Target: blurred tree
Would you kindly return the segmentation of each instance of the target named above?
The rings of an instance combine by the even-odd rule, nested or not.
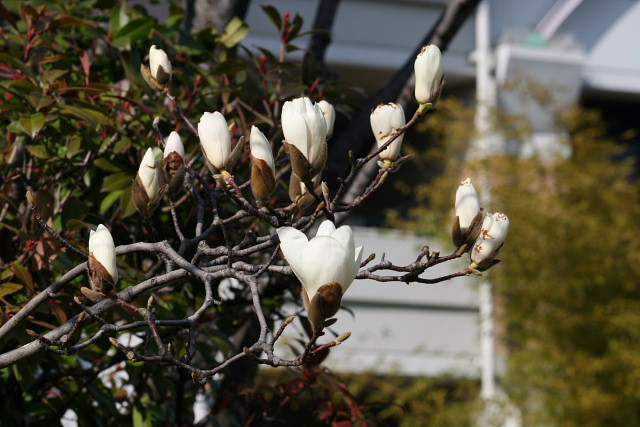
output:
[[[500,155],[480,160],[467,148],[474,135],[468,124],[473,120],[473,111],[454,99],[444,99],[438,105],[439,113],[423,125],[435,147],[420,155],[423,161],[443,168],[440,177],[417,188],[418,200],[424,202],[408,212],[408,223],[396,213],[390,215],[391,224],[429,232],[451,223],[451,207],[457,181],[471,175],[480,193],[491,190],[491,205],[486,208],[507,213],[511,221],[510,235],[500,256],[505,261],[486,274],[495,286],[501,347],[507,350],[509,369],[501,384],[522,412],[524,425],[617,426],[640,424],[640,263],[640,244],[632,231],[640,218],[640,184],[633,177],[635,159],[624,156],[628,145],[608,135],[606,125],[597,111],[583,109],[558,115],[558,130],[567,134],[564,143],[570,147],[571,155],[567,158],[522,158]],[[529,137],[525,120],[498,111],[495,118],[495,132],[512,141],[523,142]],[[451,192],[433,191],[438,188],[450,188]],[[491,189],[482,185],[491,182]],[[634,135],[633,129],[625,137]]]

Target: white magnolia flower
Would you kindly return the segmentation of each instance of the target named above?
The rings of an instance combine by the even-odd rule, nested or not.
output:
[[[392,136],[403,128],[406,122],[404,112],[400,105],[392,103],[378,105],[372,112],[370,116],[371,127],[379,147],[388,141]],[[379,155],[382,160],[388,160],[393,161],[397,160],[400,155],[401,145],[404,135],[405,134],[401,134],[385,149]]]
[[[415,81],[415,95],[416,99],[419,104],[433,103],[437,102],[439,95],[439,91],[443,77],[443,64],[441,50],[435,45],[428,45],[423,47],[421,51],[418,55],[414,63]]]
[[[296,147],[312,166],[321,154],[327,135],[327,124],[321,107],[317,104],[313,104],[309,98],[304,97],[302,98],[296,98],[290,101],[285,102],[282,108],[282,128],[286,142]]]
[[[165,142],[165,147],[163,155],[163,158],[167,158],[170,153],[175,152],[179,155],[184,159],[185,157],[185,153],[184,146],[181,139],[179,135],[176,131],[172,131],[168,137]]]
[[[333,135],[333,128],[335,120],[335,109],[332,104],[324,100],[320,100],[318,104],[322,111],[327,125],[327,133],[326,137],[329,138]]]
[[[471,261],[478,265],[481,270],[490,267],[502,246],[507,236],[509,227],[509,218],[503,213],[494,213],[486,216],[481,229],[480,234],[474,245],[470,255]]]
[[[148,196],[149,202],[153,203],[157,199],[160,190],[159,175],[156,165],[153,149],[150,147],[146,152],[141,162],[138,172],[138,176],[140,179],[140,183]]]
[[[89,253],[93,255],[93,258],[101,264],[111,277],[111,283],[115,285],[118,280],[118,272],[116,262],[115,246],[113,238],[109,230],[103,224],[99,224],[96,229],[90,231],[89,242]]]
[[[161,85],[166,85],[171,78],[172,72],[172,66],[165,51],[156,47],[155,45],[152,45],[149,51],[149,60],[151,76]]]
[[[308,241],[306,234],[292,227],[282,227],[277,230],[280,241],[280,246],[285,258],[302,285],[310,302],[320,287],[326,284],[336,282],[341,286],[343,294],[348,289],[360,268],[363,246],[356,247],[351,227],[345,225],[338,228],[329,220],[325,220],[320,226],[315,237]]]
[[[461,182],[456,192],[455,203],[455,213],[458,218],[461,229],[465,229],[470,226],[472,222],[480,211],[480,203],[478,195],[469,177],[467,179]]]
[[[212,164],[215,169],[219,170],[224,169],[225,165],[231,154],[231,137],[227,123],[222,114],[216,111],[215,113],[206,112],[202,115],[198,124],[198,132],[202,149],[208,161]]]

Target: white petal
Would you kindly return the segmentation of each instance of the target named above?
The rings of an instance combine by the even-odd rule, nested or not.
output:
[[[371,126],[379,147],[388,141],[392,135],[396,133],[403,128],[406,122],[404,112],[400,105],[392,103],[378,105],[371,114],[370,119]],[[404,134],[400,134],[380,155],[381,159],[395,160],[399,157]]]
[[[432,101],[442,79],[443,73],[443,65],[441,51],[436,45],[429,45],[424,47],[414,62],[415,82],[415,96],[418,103],[423,104]]]
[[[362,259],[363,250],[363,246],[359,246],[359,247],[355,249],[355,254],[354,258],[351,263],[349,271],[344,280],[344,283],[341,283],[342,287],[343,293],[344,294],[353,282],[359,270]]]
[[[280,241],[280,248],[285,258],[291,267],[295,275],[302,281],[301,277],[304,277],[304,261],[303,257],[305,248],[308,244],[308,240],[305,234],[298,230],[292,227],[280,227],[277,231]]]
[[[159,192],[158,177],[158,172],[156,169],[155,158],[153,150],[150,146],[146,152],[141,162],[138,172],[144,188],[150,201],[154,201],[157,197]]]
[[[328,220],[324,220],[320,225],[316,233],[316,236],[326,235],[327,236],[331,236],[335,233],[336,229],[335,225],[332,221]]]
[[[175,152],[179,154],[184,160],[185,154],[184,146],[181,139],[179,135],[176,131],[172,131],[169,136],[165,142],[165,147],[164,151],[163,158],[166,158],[171,152]]]
[[[156,47],[155,45],[152,45],[149,51],[149,58],[150,70],[153,77],[156,78],[157,74],[158,66],[162,66],[164,70],[167,74],[172,74],[172,67],[167,55],[165,51]]]
[[[335,119],[335,109],[332,104],[331,104],[325,100],[321,100],[318,104],[322,111],[326,122],[327,128],[327,133],[326,137],[328,138],[332,136]]]
[[[251,130],[250,139],[250,146],[251,154],[253,157],[261,159],[267,162],[271,169],[275,173],[275,166],[274,162],[272,149],[266,136],[262,133],[258,127],[252,126]]]
[[[347,252],[337,240],[331,237],[322,235],[311,239],[305,248],[303,257],[304,263],[302,274],[299,278],[307,291],[310,301],[321,286],[328,283],[335,282],[342,284],[348,280],[351,270],[350,265],[352,262]]]
[[[340,227],[333,233],[333,237],[340,242],[347,251],[353,254],[355,249],[355,242],[353,237],[353,233],[351,227],[345,225]]]
[[[455,212],[459,219],[461,228],[465,228],[469,226],[477,214],[480,210],[480,204],[478,195],[474,187],[471,182],[470,178],[465,179],[467,180],[461,182],[456,192],[455,205]]]
[[[222,169],[229,157],[231,152],[231,138],[227,123],[222,114],[217,111],[213,113],[206,112],[202,115],[198,125],[198,132],[202,147],[205,155],[211,164],[217,169]]]
[[[102,264],[112,277],[115,284],[118,280],[118,274],[115,251],[115,246],[113,238],[109,230],[101,223],[96,229],[90,231],[89,244],[89,252]]]
[[[287,142],[297,147],[300,152],[309,160],[308,155],[309,157],[308,149],[310,142],[305,118],[298,108],[299,103],[294,103],[297,99],[285,102],[283,106],[281,118],[284,137]]]

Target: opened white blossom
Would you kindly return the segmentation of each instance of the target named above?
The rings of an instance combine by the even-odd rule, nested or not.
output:
[[[355,277],[360,266],[362,255],[363,246],[355,247],[352,229],[348,226],[342,226],[336,229],[335,225],[330,220],[325,220],[320,226],[315,237],[309,240],[305,234],[292,227],[283,227],[278,229],[277,233],[280,239],[280,246],[285,258],[300,281],[307,295],[309,301],[311,301],[320,287],[326,284],[335,282],[340,284],[343,294],[348,289]]]
[[[478,195],[469,177],[460,183],[456,192],[455,203],[455,213],[459,220],[459,224],[462,229],[464,229],[470,226],[472,222],[480,211],[480,203]]]
[[[171,78],[172,72],[172,66],[165,51],[156,47],[155,45],[152,45],[149,51],[149,56],[150,72],[153,78],[161,85],[166,85]]]
[[[163,154],[163,158],[167,158],[171,152],[175,152],[179,155],[184,159],[185,155],[184,145],[177,131],[172,131],[168,137],[165,142],[165,148]]]
[[[286,142],[295,146],[306,158],[309,163],[313,165],[321,154],[327,135],[327,124],[322,110],[318,104],[314,104],[308,97],[296,98],[290,101],[286,101],[282,108],[282,128]]]
[[[507,236],[509,228],[509,218],[503,213],[493,213],[486,216],[483,222],[480,234],[474,245],[470,255],[471,261],[475,263],[482,269],[490,267],[502,246]]]
[[[320,100],[318,104],[322,111],[327,125],[327,131],[326,138],[330,138],[332,136],[335,119],[335,109],[332,104],[325,100]]]
[[[441,50],[435,45],[428,45],[423,47],[421,51],[418,55],[414,63],[415,81],[415,95],[416,99],[419,104],[433,103],[437,102],[443,77],[443,64]]]
[[[90,231],[88,248],[94,259],[98,261],[110,275],[112,280],[112,284],[116,284],[118,280],[118,273],[116,261],[115,246],[113,238],[107,227],[100,223],[95,230]]]
[[[198,124],[198,133],[202,149],[207,159],[215,169],[220,170],[224,169],[225,165],[231,154],[231,135],[226,121],[224,117],[221,113],[216,111],[215,113],[206,112],[202,115]]]
[[[150,146],[146,152],[139,167],[138,174],[140,181],[148,197],[149,202],[153,203],[157,199],[160,190],[159,179],[159,174],[156,168],[156,163],[153,150]]]
[[[370,118],[371,127],[379,148],[388,141],[393,135],[402,130],[406,123],[404,111],[400,105],[392,103],[378,105],[371,113]],[[402,141],[405,133],[402,133],[386,148],[379,155],[382,160],[387,160],[394,161],[398,159],[400,155]]]

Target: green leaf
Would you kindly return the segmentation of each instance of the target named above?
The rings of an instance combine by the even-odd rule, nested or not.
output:
[[[42,159],[48,159],[51,157],[48,153],[47,147],[44,145],[26,145],[26,148],[29,152],[30,153],[37,158]]]
[[[122,217],[125,218],[130,216],[137,212],[137,210],[133,202],[132,196],[132,192],[126,190],[122,192],[119,203],[121,212],[122,212]]]
[[[69,72],[69,70],[58,69],[54,69],[52,70],[47,70],[42,73],[42,79],[41,77],[42,82],[48,84],[46,85],[50,85],[61,77]]]
[[[281,15],[277,9],[273,6],[269,5],[264,5],[262,6],[261,6],[264,12],[277,29],[280,30],[282,29],[282,22]]]
[[[119,166],[115,164],[106,158],[104,157],[100,157],[102,158],[99,158],[94,161],[94,165],[99,168],[109,172],[118,172],[122,171],[122,167]]]
[[[53,98],[50,97],[39,92],[33,92],[29,95],[29,99],[34,108],[35,108],[36,112],[43,108],[47,107],[53,103]]]
[[[23,288],[23,285],[22,285],[18,283],[9,282],[5,282],[5,283],[0,284],[0,298],[2,298],[13,293],[17,292]]]
[[[223,62],[219,64],[210,72],[214,75],[221,75],[237,73],[246,69],[246,66],[242,61],[230,59]]]
[[[67,104],[59,106],[60,112],[70,114],[82,120],[87,122],[93,126],[102,125],[102,126],[109,125],[110,123],[109,117],[103,112],[88,104],[79,104],[79,106]]]
[[[249,32],[249,27],[243,20],[236,16],[232,18],[232,19],[226,27],[220,41],[225,47],[230,48],[238,44],[242,40],[246,37]]]
[[[141,19],[136,19],[130,22],[120,29],[115,35],[111,43],[113,47],[126,50],[130,49],[130,44],[140,39],[147,38],[154,25],[154,20],[151,18],[139,18]]]
[[[130,174],[126,172],[119,172],[110,175],[106,178],[101,187],[100,192],[106,192],[120,190],[130,186],[132,182],[132,178]]]
[[[33,293],[34,289],[34,285],[33,278],[30,272],[21,264],[17,261],[15,261],[10,264],[10,269],[21,282],[26,285],[29,290]]]
[[[109,24],[109,30],[111,34],[115,34],[121,30],[125,26],[130,22],[130,18],[127,12],[126,0],[119,1],[119,6],[112,8]]]
[[[21,116],[19,122],[21,127],[31,138],[35,138],[38,133],[43,127],[45,123],[45,118],[44,114],[40,113],[34,113],[36,114]]]
[[[119,199],[123,191],[124,190],[117,190],[119,191],[114,191],[109,193],[102,201],[99,208],[100,213],[104,214],[115,202],[115,201]]]

